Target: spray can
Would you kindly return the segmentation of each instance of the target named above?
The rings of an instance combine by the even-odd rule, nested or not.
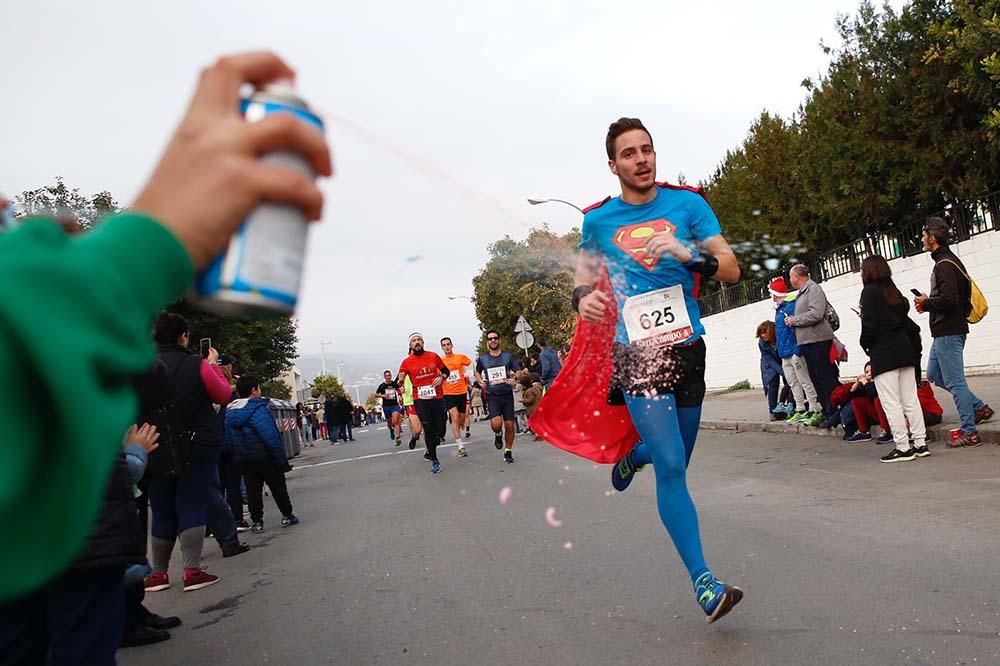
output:
[[[308,224],[302,212],[295,206],[264,202],[249,214],[223,253],[216,257],[206,270],[197,276],[195,301],[198,306],[215,313],[229,316],[258,317],[293,313],[297,302],[307,242]],[[265,87],[240,101],[240,110],[247,122],[256,122],[276,113],[291,113],[299,120],[323,131],[323,123],[302,98],[293,93],[287,83]],[[312,168],[301,155],[286,150],[263,155],[258,159],[316,178]]]

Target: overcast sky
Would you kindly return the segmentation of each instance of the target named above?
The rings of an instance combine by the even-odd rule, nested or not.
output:
[[[162,3],[111,1],[85,3],[64,1],[8,4],[0,28],[0,53],[4,94],[0,190],[11,195],[52,182],[57,174],[86,194],[107,189],[125,204],[137,193],[190,95],[197,70],[223,53],[260,48],[277,50],[298,70],[298,91],[326,117],[337,175],[323,186],[327,196],[323,223],[312,230],[299,314],[302,355],[318,354],[321,340],[333,341],[326,354],[403,352],[409,332],[421,329],[430,341],[449,334],[459,350],[470,354],[480,334],[471,303],[447,297],[472,295],[471,280],[486,262],[488,244],[506,234],[523,238],[529,227],[547,222],[559,233],[579,223],[579,215],[567,207],[526,205],[525,197],[559,197],[585,205],[617,191],[602,148],[607,125],[621,115],[640,116],[655,136],[660,178],[672,180],[682,171],[691,182],[708,177],[728,149],[740,144],[750,123],[763,108],[789,116],[804,97],[801,81],[826,67],[818,42],[835,43],[834,17],[856,10],[855,0],[773,0],[756,3],[737,1],[639,0],[626,4],[585,0],[482,2],[275,2],[174,0]]]

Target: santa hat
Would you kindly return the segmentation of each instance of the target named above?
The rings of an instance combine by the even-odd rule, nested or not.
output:
[[[419,332],[414,332],[412,333],[411,333],[408,340],[411,345],[413,341],[416,338],[424,339],[421,333]]]
[[[772,297],[783,297],[787,295],[788,291],[786,283],[783,277],[777,277],[768,284],[768,289]]]

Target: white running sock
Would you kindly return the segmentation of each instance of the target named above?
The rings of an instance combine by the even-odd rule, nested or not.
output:
[[[463,439],[460,437],[455,440],[457,445],[461,448],[464,448],[464,444]]]

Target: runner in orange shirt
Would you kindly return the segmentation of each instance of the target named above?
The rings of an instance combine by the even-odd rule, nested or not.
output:
[[[444,355],[442,360],[450,373],[444,384],[444,394],[445,406],[449,414],[456,443],[459,457],[466,457],[467,453],[462,436],[462,429],[464,424],[466,430],[465,437],[470,437],[467,409],[467,394],[468,384],[466,376],[466,368],[472,365],[472,361],[466,355],[454,353],[452,340],[448,337],[443,337],[440,342]]]

